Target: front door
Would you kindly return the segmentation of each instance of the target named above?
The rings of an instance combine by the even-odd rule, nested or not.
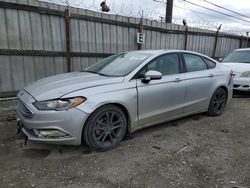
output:
[[[185,82],[182,78],[182,74],[180,74],[180,68],[179,57],[177,53],[170,53],[159,56],[150,62],[141,70],[141,75],[150,70],[153,70],[161,72],[163,76],[160,80],[152,80],[148,83],[142,83],[142,79],[137,79],[138,104],[138,108],[139,126],[144,127],[148,126],[152,124],[163,122],[174,118],[180,116],[183,112],[183,108],[185,92]]]

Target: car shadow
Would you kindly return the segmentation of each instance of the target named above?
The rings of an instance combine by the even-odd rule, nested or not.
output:
[[[29,140],[27,146],[22,149],[22,155],[27,158],[45,158],[47,157],[54,158],[58,156],[69,158],[76,156],[83,155],[88,155],[92,153],[93,151],[85,145],[76,145],[78,146],[70,145],[56,145],[46,144],[30,141]]]
[[[233,91],[233,98],[250,98],[250,90],[249,92],[239,91]]]
[[[28,140],[27,145],[28,146],[24,147],[22,153],[24,157],[29,158],[34,158],[59,157],[59,156],[63,158],[66,157],[71,157],[79,155],[89,155],[97,152],[92,150],[84,144],[82,145],[77,146],[67,145],[55,145],[37,142],[31,141]],[[152,135],[159,132],[160,131],[165,128],[174,127],[178,128],[181,125],[186,122],[193,121],[198,121],[204,118],[208,118],[211,116],[209,116],[204,113],[199,113],[201,114],[197,114],[184,117],[179,119],[157,124],[147,127],[141,129],[135,132],[126,134],[122,142],[130,142],[130,140],[137,138],[139,139],[144,136],[148,134],[152,134]],[[19,139],[23,139],[23,143],[24,141],[25,136],[20,136]]]
[[[200,114],[196,114],[183,117],[175,120],[163,122],[163,123],[156,124],[151,126],[140,129],[137,131],[131,134],[128,134],[129,138],[128,140],[132,139],[130,137],[134,138],[136,137],[140,137],[142,135],[149,133],[157,132],[165,128],[174,127],[178,128],[178,127],[186,122],[197,121],[198,121],[204,118],[208,118],[212,116],[206,115],[206,113],[198,113]],[[125,140],[127,140],[126,138],[125,136]]]
[[[88,155],[92,153],[93,151],[88,147],[85,144],[81,145],[60,145],[50,144],[39,142],[28,140],[25,143],[25,135],[22,133],[19,134],[14,136],[13,140],[17,141],[14,143],[19,143],[20,147],[21,151],[22,149],[21,155],[26,158],[35,158],[39,159],[53,156],[51,157],[53,158],[60,155],[62,157],[72,157],[80,155]],[[9,141],[8,145],[10,143],[9,139],[5,142]]]

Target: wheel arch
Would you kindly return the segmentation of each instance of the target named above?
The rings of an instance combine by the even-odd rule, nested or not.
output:
[[[226,91],[227,95],[227,101],[228,99],[228,93],[229,95],[228,88],[226,86],[222,85],[223,86],[219,86],[214,92],[218,89],[221,88]]]
[[[215,116],[221,115],[223,112],[229,98],[228,93],[229,92],[227,87],[222,85],[218,87],[214,90],[214,91],[212,95],[208,106],[207,113],[208,115]],[[222,110],[218,111],[216,110],[215,112],[214,106],[213,99],[216,95],[216,93],[219,89],[224,91],[226,96],[225,104],[222,105],[224,105]],[[217,102],[216,103],[218,106]],[[220,103],[219,105],[221,105]]]
[[[131,130],[131,118],[129,112],[125,106],[119,103],[111,103],[108,105],[113,105],[117,106],[122,110],[126,117],[127,121],[127,128],[126,132],[130,132]]]

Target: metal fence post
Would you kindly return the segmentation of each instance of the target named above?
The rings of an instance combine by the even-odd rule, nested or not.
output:
[[[240,43],[239,48],[242,48],[243,40],[243,34],[240,39]]]
[[[249,32],[246,32],[246,43],[245,48],[249,47],[248,46],[248,40]]]
[[[216,31],[215,40],[213,54],[213,58],[215,58],[216,51],[218,39],[219,34],[219,30]]]
[[[188,34],[188,27],[186,27],[185,33],[185,37],[184,50],[187,50],[187,46]]]
[[[70,20],[70,14],[69,9],[65,9],[64,15],[65,17],[65,23],[66,39],[66,49],[67,51],[66,50],[67,57],[66,55],[67,59],[67,71],[70,72],[72,71],[71,53],[71,35]]]

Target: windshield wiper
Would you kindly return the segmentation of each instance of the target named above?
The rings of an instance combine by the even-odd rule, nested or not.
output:
[[[80,72],[87,72],[100,75],[103,76],[110,77],[112,76],[101,73],[93,71],[84,70]]]

